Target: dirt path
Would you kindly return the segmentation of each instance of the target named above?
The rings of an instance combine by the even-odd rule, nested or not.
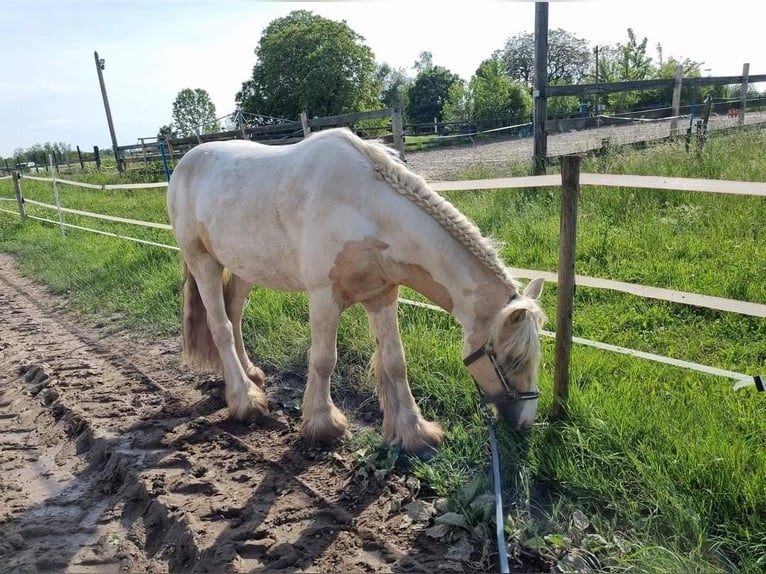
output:
[[[346,447],[326,451],[299,441],[297,413],[272,393],[273,415],[265,424],[247,426],[227,420],[218,379],[193,375],[180,366],[177,340],[148,342],[119,331],[108,318],[96,323],[73,314],[62,300],[18,275],[11,256],[0,253],[0,571],[26,572],[215,571],[245,572],[277,570],[359,572],[459,571],[493,568],[488,555],[494,550],[461,530],[440,541],[425,533],[434,520],[434,500],[420,495],[418,481],[357,464]]]

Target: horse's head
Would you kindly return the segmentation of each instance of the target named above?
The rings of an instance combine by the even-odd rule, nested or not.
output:
[[[538,399],[537,374],[540,354],[539,331],[546,318],[538,302],[544,281],[538,278],[529,283],[522,295],[516,295],[497,313],[486,345],[473,352],[464,361],[480,389],[486,402],[494,404],[499,412],[514,429],[523,429],[530,426],[536,414]]]

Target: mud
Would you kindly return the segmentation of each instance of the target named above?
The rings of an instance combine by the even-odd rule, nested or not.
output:
[[[117,318],[79,317],[65,302],[17,273],[11,256],[0,253],[0,572],[258,572],[262,571],[347,572],[494,571],[493,548],[464,528],[439,539],[431,533],[438,502],[407,472],[390,472],[361,463],[346,444],[331,450],[301,441],[296,403],[301,382],[269,386],[274,412],[264,423],[246,425],[229,420],[221,395],[221,379],[193,374],[179,363],[180,348],[178,340],[147,340],[119,329]],[[365,416],[379,426],[378,416],[350,411],[356,432]]]

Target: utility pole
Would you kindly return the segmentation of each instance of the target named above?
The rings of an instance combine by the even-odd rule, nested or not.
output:
[[[547,153],[547,137],[545,124],[547,113],[547,100],[546,93],[548,53],[548,2],[535,2],[535,88],[533,92],[534,100],[534,161],[533,170],[536,175],[545,174],[546,168],[545,164]]]
[[[94,58],[99,81],[106,114],[109,129],[112,142],[115,159],[119,173],[122,173],[123,169],[123,164],[120,157],[111,113],[105,86],[102,72],[105,65],[105,60],[99,58],[98,53],[94,51]]]

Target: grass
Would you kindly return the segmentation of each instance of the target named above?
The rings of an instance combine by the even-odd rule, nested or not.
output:
[[[554,342],[544,337],[540,386],[543,393],[537,423],[531,432],[521,436],[500,425],[499,434],[507,510],[506,532],[512,552],[533,552],[562,567],[637,572],[661,572],[686,570],[761,572],[766,564],[766,437],[765,397],[748,390],[732,392],[731,381],[575,345],[567,421],[549,420]],[[648,190],[584,187],[579,207],[577,273],[762,303],[766,303],[766,242],[764,236],[766,201],[756,198]],[[0,249],[16,253],[22,271],[52,286],[85,312],[119,314],[125,325],[151,335],[178,333],[178,253],[71,229],[64,240],[56,226],[32,222],[22,225],[11,215],[0,213]],[[479,528],[492,520],[480,496],[489,491],[488,446],[474,386],[461,362],[461,329],[450,316],[402,305],[400,319],[412,389],[426,415],[443,423],[447,437],[437,456],[426,463],[414,461],[410,471]],[[574,334],[580,336],[751,374],[766,372],[766,320],[578,287],[575,299]],[[559,203],[556,189],[450,193],[449,198],[487,233],[503,241],[502,258],[513,266],[553,271],[557,268]],[[663,145],[640,151],[618,151],[583,160],[583,171],[766,181],[766,132],[744,132],[711,138],[702,152],[686,154],[682,145]],[[244,326],[247,347],[269,371],[305,376],[309,332],[305,295],[256,290],[248,307]],[[365,366],[374,346],[361,310],[353,307],[343,316],[338,337],[339,363],[333,386],[336,396],[373,394]],[[163,190],[107,192],[60,186],[61,202],[67,207],[167,223]],[[65,215],[68,222],[172,244],[172,236],[161,230],[146,230]],[[474,166],[465,178],[522,174],[524,166]],[[22,179],[25,197],[53,203],[50,185]],[[555,325],[556,285],[547,285],[542,298],[550,329]],[[54,218],[56,214],[27,204],[27,213]],[[9,181],[0,182],[0,197],[13,197]],[[376,434],[358,440],[380,441]]]

